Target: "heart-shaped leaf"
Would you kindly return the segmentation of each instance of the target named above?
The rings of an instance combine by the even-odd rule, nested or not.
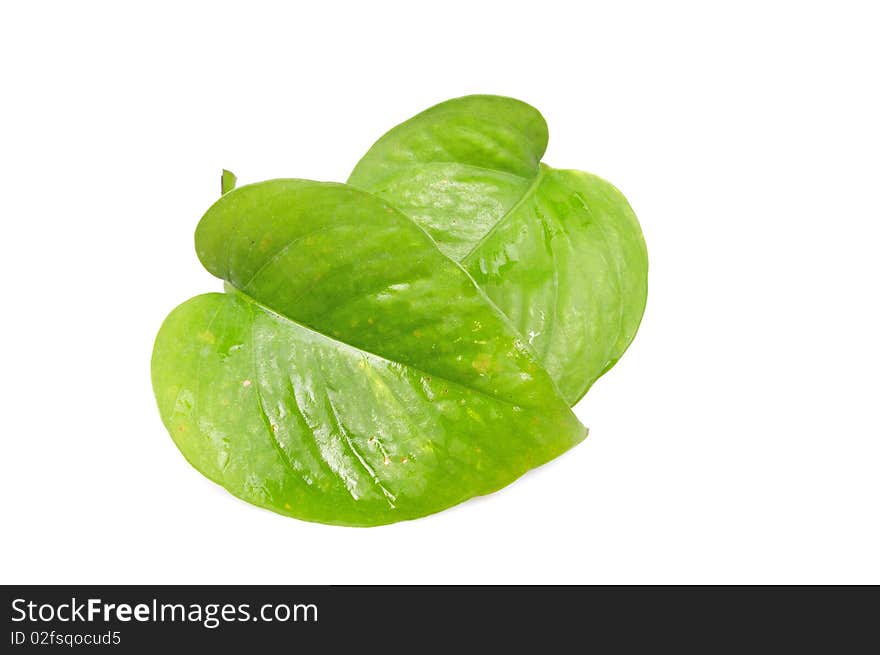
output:
[[[377,195],[410,216],[435,239],[443,252],[460,262],[530,343],[570,404],[574,404],[621,356],[634,337],[644,309],[647,286],[647,254],[638,222],[624,196],[608,182],[584,172],[554,169],[540,163],[548,141],[547,125],[537,110],[521,101],[495,96],[470,96],[441,103],[390,130],[366,153],[350,176],[349,183]]]
[[[226,281],[226,293],[197,296],[175,309],[165,321],[156,340],[152,363],[153,384],[164,423],[185,457],[205,475],[251,503],[306,520],[349,525],[375,525],[422,516],[501,487],[581,441],[586,434],[529,346],[460,266],[445,256],[421,228],[383,201],[347,186],[294,180],[276,180],[234,189],[224,182],[224,194],[202,218],[196,233],[197,254],[210,272]]]

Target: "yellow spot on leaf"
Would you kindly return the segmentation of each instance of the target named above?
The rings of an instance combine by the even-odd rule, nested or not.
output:
[[[491,356],[487,353],[481,353],[476,357],[472,363],[473,368],[479,373],[484,374],[488,371],[492,363]]]
[[[247,387],[251,386],[252,383],[250,379],[246,379],[242,381],[242,385],[243,387]]]
[[[204,343],[213,344],[216,342],[216,336],[211,332],[206,330],[198,333],[198,339]]]

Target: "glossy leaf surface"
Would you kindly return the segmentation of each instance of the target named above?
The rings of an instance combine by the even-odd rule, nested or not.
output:
[[[204,216],[196,232],[196,250],[207,270],[226,281],[226,293],[197,296],[174,310],[161,327],[153,353],[153,383],[163,420],[182,453],[203,474],[250,502],[300,519],[347,525],[374,525],[422,516],[501,487],[581,441],[586,434],[519,333],[457,264],[442,254],[432,240],[408,218],[376,198],[346,186],[293,180],[275,180],[227,191]]]
[[[620,358],[636,333],[645,305],[647,286],[647,253],[637,220],[624,196],[608,182],[583,172],[553,169],[540,163],[548,141],[547,123],[536,109],[520,101],[496,96],[468,96],[439,104],[392,129],[377,142],[356,166],[348,182],[383,198],[421,225],[436,241],[443,252],[460,262],[530,343],[570,404],[574,404],[598,378]]]

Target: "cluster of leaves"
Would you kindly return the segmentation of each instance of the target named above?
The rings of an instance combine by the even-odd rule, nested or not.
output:
[[[225,292],[196,296],[175,309],[163,323],[153,350],[152,379],[162,418],[181,452],[195,468],[245,501],[294,517],[331,524],[369,526],[419,517],[500,488],[579,443],[587,433],[570,408],[622,354],[636,333],[646,299],[647,257],[638,222],[624,197],[606,181],[579,171],[553,169],[540,162],[547,144],[547,126],[538,111],[523,102],[497,96],[470,96],[439,104],[387,132],[360,160],[346,185],[283,178],[236,188],[234,176],[224,172],[222,197],[205,213],[196,230],[196,251],[206,269],[225,282]]]

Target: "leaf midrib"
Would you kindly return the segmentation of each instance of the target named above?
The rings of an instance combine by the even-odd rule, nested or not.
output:
[[[544,178],[549,166],[541,163],[536,174],[532,180],[530,186],[524,191],[522,195],[511,207],[480,239],[467,253],[457,261],[464,262],[488,240],[500,227],[503,224],[525,204],[527,200],[534,196],[537,189]]]
[[[536,173],[531,178],[519,174],[492,168],[455,161],[432,161],[410,165],[393,167],[390,172],[378,181],[371,182],[367,188],[368,192],[375,194],[391,204],[400,212],[415,222],[407,212],[399,208],[393,200],[385,197],[383,192],[375,190],[402,170],[417,168],[424,168],[442,165],[456,165],[472,170],[481,171],[529,182],[529,186],[520,197],[464,255],[454,260],[462,263],[483,245],[490,237],[506,220],[523,206],[527,200],[533,196],[550,167],[542,162],[538,162]]]
[[[239,296],[244,301],[253,305],[265,313],[294,325],[298,328],[310,333],[319,338],[377,359],[389,364],[405,366],[419,375],[431,378],[436,378],[459,388],[481,395],[510,406],[533,409],[537,408],[530,404],[514,402],[483,390],[433,372],[429,372],[408,362],[396,361],[324,333],[276,311],[267,306],[236,287],[228,281],[223,282],[228,295],[232,297]],[[560,395],[560,402],[567,407],[564,400]],[[560,393],[554,388],[554,393]]]

